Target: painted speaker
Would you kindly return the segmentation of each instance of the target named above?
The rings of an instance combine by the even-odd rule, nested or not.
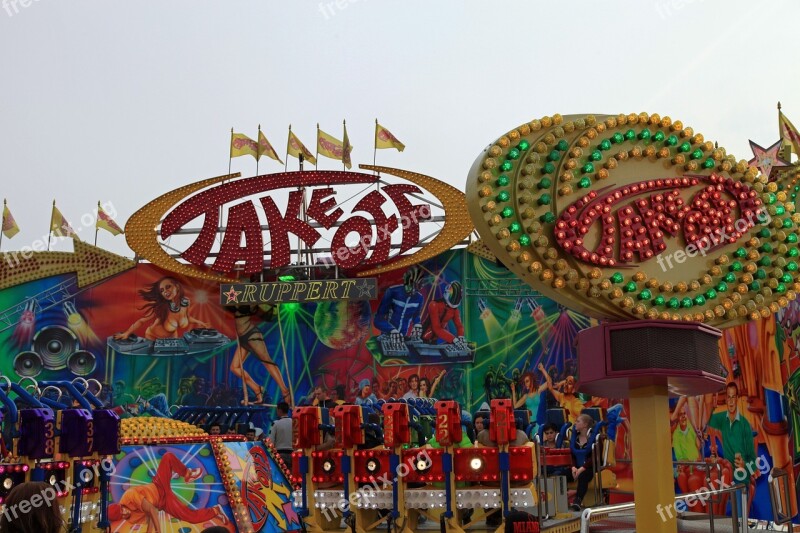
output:
[[[78,348],[78,339],[72,331],[62,326],[46,326],[38,331],[35,335],[33,341],[33,350],[40,355],[44,367],[51,370],[60,370],[66,368],[67,364],[67,360]]]
[[[78,350],[68,357],[67,366],[72,373],[79,376],[86,376],[90,374],[95,370],[97,361],[95,356],[90,352],[86,350]]]
[[[17,375],[21,377],[35,377],[40,374],[43,369],[43,366],[41,358],[38,353],[30,351],[25,351],[20,353],[15,357],[13,365]]]

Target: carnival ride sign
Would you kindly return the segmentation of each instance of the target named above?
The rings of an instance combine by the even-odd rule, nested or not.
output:
[[[359,279],[340,279],[297,281],[283,281],[263,283],[223,284],[220,288],[220,303],[227,306],[240,305],[256,305],[295,302],[342,300],[371,300],[377,298],[377,278],[361,278]]]
[[[800,217],[784,183],[769,180],[757,167],[736,159],[677,120],[643,113],[612,116],[551,116],[525,123],[496,140],[474,163],[467,182],[467,195],[471,216],[486,246],[507,266],[544,295],[599,319],[659,319],[700,321],[719,326],[768,316],[797,297],[800,263],[797,245]]]
[[[422,174],[379,166],[361,165],[360,168],[400,177],[409,183],[379,185],[379,175],[359,172],[324,171],[289,172],[239,179],[239,174],[216,177],[176,189],[151,202],[133,215],[125,226],[129,246],[142,257],[163,268],[185,275],[225,282],[234,281],[223,275],[235,272],[253,274],[264,270],[266,259],[271,270],[290,265],[292,251],[290,233],[302,241],[303,249],[313,252],[324,240],[323,232],[332,232],[328,252],[337,267],[358,272],[357,276],[369,276],[418,263],[445,251],[468,236],[472,229],[462,192],[447,184]],[[186,232],[187,226],[200,217],[203,221],[194,243],[172,257],[159,242]],[[420,225],[432,219],[431,204],[425,202],[426,198],[439,200],[445,212],[444,224],[432,240],[421,236]],[[335,185],[363,184],[362,197],[346,210],[337,200]],[[288,200],[282,210],[275,202],[275,192],[288,190]],[[221,234],[221,242],[215,252],[215,246]]]

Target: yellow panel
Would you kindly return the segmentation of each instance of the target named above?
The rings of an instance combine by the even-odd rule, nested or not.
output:
[[[76,273],[79,287],[95,283],[126,270],[134,267],[136,263],[126,258],[119,256],[78,240],[73,240],[74,252],[7,252],[0,254],[0,289],[6,288],[49,277],[69,273]]]

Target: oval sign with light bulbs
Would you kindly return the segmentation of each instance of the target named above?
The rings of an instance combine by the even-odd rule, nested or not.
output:
[[[140,256],[161,268],[184,275],[222,282],[233,281],[226,275],[238,270],[246,274],[258,273],[264,270],[265,257],[269,257],[269,268],[276,269],[289,265],[291,258],[290,234],[299,237],[307,250],[314,251],[326,230],[331,232],[330,248],[326,249],[336,266],[356,272],[358,276],[370,276],[419,263],[446,251],[469,235],[472,229],[463,193],[451,186],[428,176],[409,171],[362,164],[361,169],[400,177],[409,183],[386,184],[373,188],[368,185],[378,185],[378,175],[372,173],[331,171],[306,171],[282,173],[239,179],[239,174],[223,176],[191,184],[169,192],[146,205],[130,218],[125,229],[129,246]],[[201,216],[204,220],[193,243],[184,250],[178,250],[182,262],[169,254],[160,242],[187,231],[183,228]],[[432,240],[420,236],[420,223],[432,219],[431,206],[422,194],[441,203],[445,213],[442,228]],[[337,203],[335,185],[366,184],[352,208],[344,209]],[[282,209],[274,202],[274,193],[281,190],[289,191],[287,205]],[[226,227],[220,228],[223,208],[225,212]],[[222,238],[218,251],[213,251],[219,234]],[[347,242],[353,234],[359,236],[356,244]],[[399,243],[392,244],[393,235],[399,235]],[[261,219],[266,219],[266,226],[262,226]]]
[[[611,116],[547,116],[519,126],[496,140],[474,163],[467,181],[468,206],[474,223],[486,246],[509,268],[546,296],[598,319],[632,320],[637,319],[693,320],[721,327],[769,315],[796,298],[800,260],[797,246],[800,218],[781,178],[774,182],[744,161],[738,161],[682,123],[654,114],[643,113]]]

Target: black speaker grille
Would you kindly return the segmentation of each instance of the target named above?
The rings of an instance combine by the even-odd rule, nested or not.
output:
[[[645,369],[698,370],[717,375],[723,375],[723,369],[719,356],[718,337],[699,330],[672,328],[632,328],[610,330],[612,371],[640,370]]]

